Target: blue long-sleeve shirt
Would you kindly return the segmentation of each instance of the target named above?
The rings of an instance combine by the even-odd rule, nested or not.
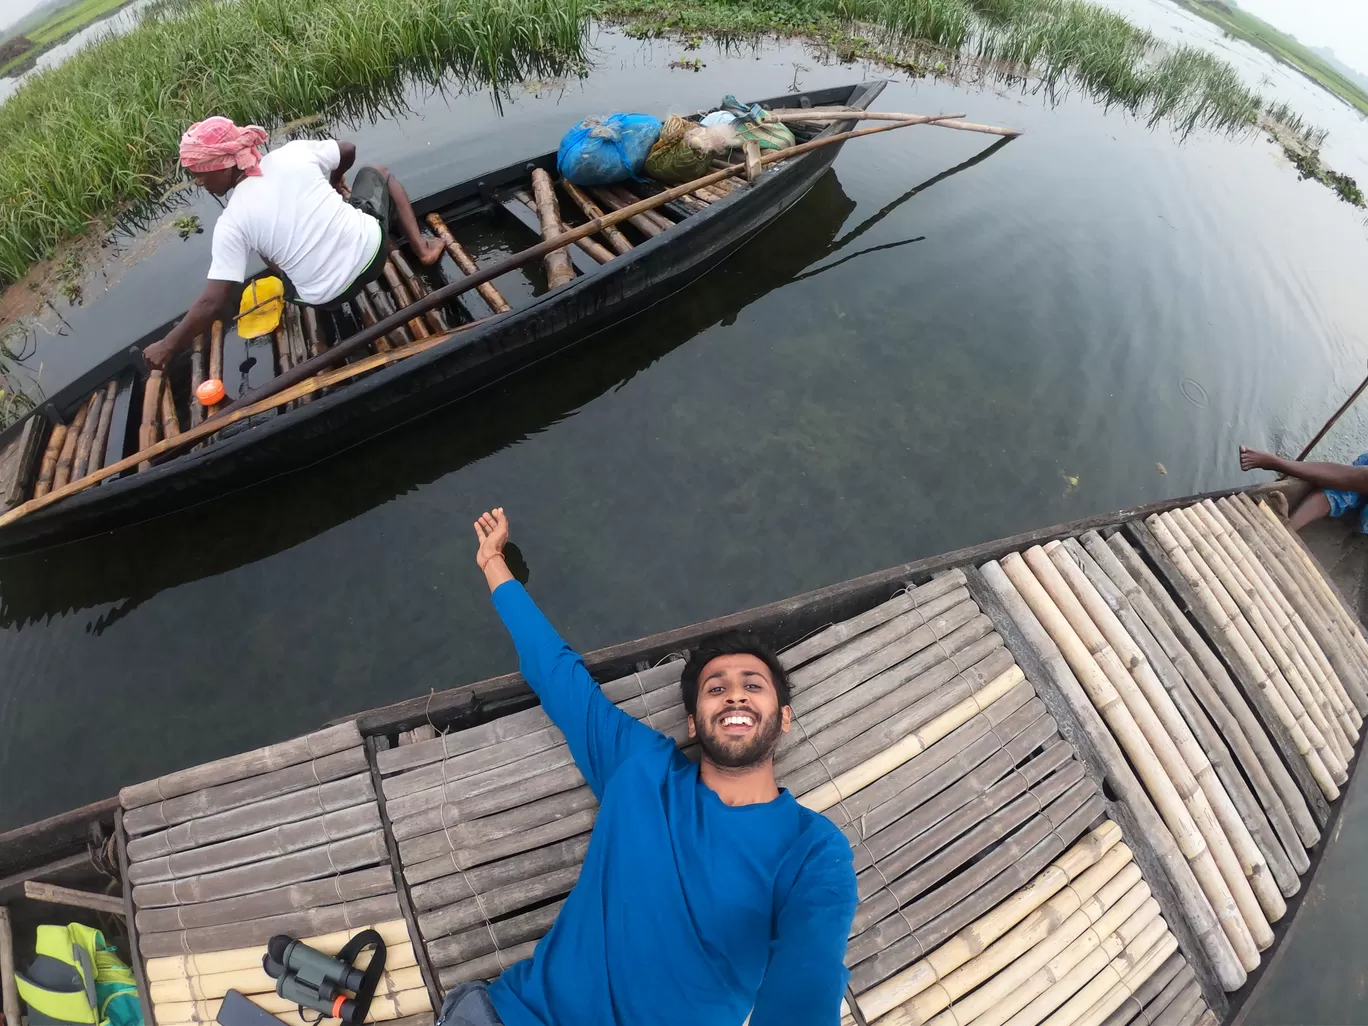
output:
[[[833,823],[801,806],[786,790],[769,803],[730,807],[700,779],[698,768],[662,735],[624,713],[606,699],[576,653],[562,640],[520,584],[508,581],[493,592],[493,603],[515,642],[523,675],[540,697],[545,711],[566,736],[573,757],[601,804],[578,882],[532,957],[511,967],[489,988],[491,1000],[506,1026],[741,1026],[749,1012],[751,1026],[835,1026],[848,974],[842,962],[857,898],[850,846]]]

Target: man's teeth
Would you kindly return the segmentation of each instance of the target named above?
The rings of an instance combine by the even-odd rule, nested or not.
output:
[[[728,714],[722,718],[723,725],[729,725],[754,726],[754,718],[745,714]]]

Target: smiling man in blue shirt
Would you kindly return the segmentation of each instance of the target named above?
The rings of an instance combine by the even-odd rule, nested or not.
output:
[[[477,563],[486,576],[495,606],[517,647],[521,671],[568,742],[572,755],[601,805],[578,883],[531,959],[510,966],[494,984],[464,983],[447,994],[441,1026],[741,1026],[749,1015],[750,1026],[835,1026],[848,974],[842,961],[857,900],[850,847],[834,823],[804,808],[775,782],[772,753],[791,721],[788,678],[773,653],[757,639],[734,634],[707,641],[690,657],[680,679],[691,735],[700,741],[701,761],[695,765],[667,738],[622,712],[604,697],[577,654],[561,639],[510,572],[502,556],[510,530],[502,508],[476,520]]]

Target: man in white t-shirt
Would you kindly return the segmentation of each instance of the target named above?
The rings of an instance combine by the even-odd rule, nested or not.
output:
[[[349,201],[343,198],[344,176],[356,159],[355,145],[344,141],[294,141],[262,156],[259,149],[268,137],[259,126],[239,127],[225,117],[212,117],[190,127],[181,140],[181,163],[198,183],[216,196],[233,193],[215,226],[207,286],[173,330],[142,353],[152,367],[165,367],[172,357],[216,320],[234,314],[251,255],[255,251],[286,284],[287,296],[304,304],[326,308],[339,306],[381,275],[388,253],[387,231],[402,232],[419,261],[427,266],[439,260],[444,249],[438,240],[422,235],[405,189],[385,168],[363,167],[356,174]]]

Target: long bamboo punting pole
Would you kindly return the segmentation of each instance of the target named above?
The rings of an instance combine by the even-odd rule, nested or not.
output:
[[[233,423],[281,406],[290,400],[445,343],[450,335],[434,336],[400,354],[380,354],[373,362],[361,361],[330,375],[321,373],[357,354],[380,336],[403,324],[409,317],[454,300],[457,296],[524,264],[644,210],[652,209],[695,190],[699,185],[722,180],[738,173],[738,168],[728,168],[640,201],[628,210],[613,212],[570,230],[565,235],[534,246],[435,290],[409,310],[397,313],[334,345],[331,349],[216,410],[206,422],[176,438],[140,448],[139,452],[78,482],[30,500],[0,516],[0,528],[134,466],[207,438]],[[787,149],[763,154],[762,163],[786,160],[818,148],[885,131],[927,123],[930,119],[902,121],[817,138]],[[470,325],[455,329],[454,335]]]
[[[538,168],[533,170],[531,178],[535,200],[534,205],[540,222],[543,241],[549,241],[566,234],[560,216],[551,179],[545,170]],[[568,252],[563,246],[549,251],[542,257],[549,289],[554,289],[573,280],[575,274]]]
[[[57,462],[53,485],[54,489],[60,489],[70,480],[77,444],[83,433],[90,411],[93,396],[77,412],[67,433]]]
[[[1304,635],[1315,641],[1313,652],[1320,651],[1328,661],[1356,713],[1355,724],[1361,728],[1363,720],[1363,709],[1368,702],[1362,690],[1361,669],[1346,648],[1345,641],[1321,615],[1317,604],[1305,592],[1296,578],[1285,565],[1281,556],[1270,549],[1258,524],[1253,522],[1246,507],[1237,501],[1226,497],[1217,504],[1223,516],[1254,557],[1276,584]]]
[[[1063,544],[1054,540],[1044,549],[1098,633],[1092,634],[1091,641],[1103,641],[1119,664],[1108,674],[1193,815],[1260,950],[1272,945],[1274,935],[1268,924],[1285,914],[1286,904],[1258,848],[1197,739],[1130,634]],[[1107,653],[1094,651],[1094,657],[1107,670]]]
[[[473,275],[479,272],[475,262],[456,240],[440,216],[434,212],[427,215],[427,221],[444,244],[449,255],[464,275]],[[486,282],[477,286],[477,291],[493,314],[509,311],[511,307],[492,283]]]
[[[1178,709],[1211,764],[1240,820],[1261,852],[1281,894],[1289,897],[1301,887],[1297,872],[1262,808],[1255,799],[1233,761],[1224,739],[1191,692],[1181,674],[1139,616],[1128,595],[1110,578],[1102,565],[1073,538],[1064,545],[1124,626]],[[1124,581],[1130,580],[1109,549],[1096,538],[1097,546],[1113,571]],[[1301,852],[1300,842],[1289,819],[1286,824],[1288,843]],[[1219,812],[1220,795],[1209,796]],[[1131,596],[1139,593],[1132,581],[1129,585]],[[1228,724],[1239,734],[1238,725],[1231,719]]]
[[[1330,417],[1308,443],[1304,447],[1296,458],[1297,462],[1305,461],[1307,457],[1331,428],[1368,387],[1368,378],[1365,378]]]
[[[1324,611],[1320,598],[1309,585],[1304,585],[1302,575],[1292,561],[1291,554],[1284,551],[1276,539],[1271,539],[1267,533],[1268,527],[1250,504],[1234,498],[1223,500],[1221,507],[1242,537],[1258,556],[1260,561],[1275,579],[1304,624],[1334,667],[1356,710],[1362,716],[1368,703],[1364,690],[1365,673],[1350,639],[1340,631],[1330,615]]]
[[[1258,644],[1251,644],[1256,656],[1294,714],[1309,721],[1312,729],[1304,728],[1338,785],[1347,779],[1345,753],[1352,748],[1327,717],[1314,692],[1315,684],[1307,679],[1288,650],[1289,644],[1248,582],[1208,535],[1205,526],[1198,518],[1194,509],[1177,509],[1168,514],[1170,529],[1181,544],[1186,540],[1212,570],[1247,622]]]
[[[1246,495],[1241,494],[1238,498],[1250,508],[1251,519],[1262,525],[1275,551],[1284,553],[1289,566],[1295,567],[1305,585],[1320,597],[1322,611],[1350,641],[1350,645],[1363,669],[1363,679],[1368,687],[1368,644],[1359,625],[1350,614],[1316,563],[1299,540],[1261,499],[1257,504]],[[1368,715],[1360,705],[1360,711]]]
[[[1159,625],[1166,625],[1197,666],[1195,671],[1180,659],[1182,652],[1170,653],[1207,710],[1215,718],[1223,708],[1238,722],[1239,732],[1226,730],[1226,737],[1240,750],[1241,735],[1253,754],[1252,764],[1242,755],[1245,771],[1258,789],[1264,775],[1293,824],[1302,847],[1312,847],[1321,835],[1303,794],[1243,692],[1166,589],[1124,536],[1117,532],[1106,543],[1150,603],[1155,616],[1140,607],[1155,634],[1163,640]],[[1300,766],[1310,788],[1316,788],[1288,735],[1281,731],[1289,758]],[[1299,873],[1306,871],[1295,854],[1296,844],[1289,839],[1284,844]],[[1261,790],[1261,799],[1272,815],[1274,808]],[[1187,584],[1175,568],[1174,577]]]
[[[1192,790],[1182,794],[1158,757],[1147,733],[1136,720],[1133,711],[1118,692],[1117,683],[1130,678],[1095,627],[1085,639],[1077,633],[1077,627],[1086,627],[1088,618],[1044,551],[1037,548],[1028,551],[1024,559],[1005,557],[1000,564],[1028,606],[1057,645],[1100,714],[1120,742],[1192,868],[1233,947],[1247,971],[1258,965],[1258,947],[1236,904],[1228,883],[1187,800],[1197,793],[1195,782],[1188,780]],[[1165,758],[1181,762],[1171,743],[1165,747]],[[1161,729],[1151,722],[1151,732],[1157,738]]]
[[[562,177],[557,182],[590,220],[604,218],[604,212],[580,187]],[[628,253],[632,248],[631,242],[616,228],[609,225],[602,233],[611,248],[620,255]]]
[[[118,379],[110,381],[107,385],[91,449],[87,472],[97,471],[104,465],[109,433],[112,422],[114,402],[118,391]]]
[[[1333,730],[1340,747],[1340,756],[1347,761],[1352,757],[1354,743],[1358,740],[1361,720],[1333,669],[1315,641],[1300,623],[1300,619],[1269,574],[1215,504],[1205,502],[1191,507],[1191,511],[1217,540],[1236,574],[1242,576],[1245,584],[1257,600]]]
[[[882,1026],[919,1026],[953,1004],[955,1018],[966,1023],[996,1004],[1122,900],[1132,912],[1149,899],[1149,889],[1124,845],[1118,845],[1105,858],[1026,917],[1023,921],[977,955],[892,1009],[886,1008],[887,996],[894,992],[889,980],[856,999],[867,1020]]]
[[[34,499],[46,496],[52,489],[52,484],[55,477],[57,462],[69,430],[67,424],[57,423],[52,429],[42,459],[34,495]]]
[[[1191,813],[1114,684],[1093,655],[1106,647],[1100,636],[1087,645],[1055,603],[1059,601],[1075,607],[1075,620],[1081,623],[1085,615],[1069,600],[1071,592],[1041,549],[1030,565],[1017,553],[1004,557],[1000,564],[1007,577],[1058,648],[1090,700],[1125,751],[1201,887],[1241,965],[1248,971],[1258,965],[1258,948]],[[1040,578],[1051,581],[1052,592]]]
[[[839,110],[813,108],[809,109],[768,111],[764,120],[783,123],[800,122],[863,120],[879,120],[902,121],[909,115],[887,112],[873,112],[854,109]],[[927,122],[936,126],[971,132],[1009,137],[1021,135],[1020,131],[1006,128],[963,121],[961,115],[947,115]]]
[[[1216,590],[1220,585],[1213,572],[1184,549],[1165,521],[1153,517],[1147,524],[1155,540],[1168,556],[1203,604],[1245,673],[1278,721],[1283,725],[1316,784],[1327,798],[1338,797],[1338,790],[1328,771],[1304,730],[1302,722],[1296,718],[1254,654],[1245,632],[1252,633],[1234,608],[1233,600],[1225,596],[1229,609],[1219,598]]]
[[[72,477],[77,480],[86,474],[89,464],[94,440],[105,399],[105,390],[97,389],[92,394],[87,407],[86,420],[77,442],[72,470]]]
[[[859,996],[858,1003],[867,1021],[874,1020],[927,990],[963,966],[971,979],[979,972],[967,967],[984,955],[982,980],[996,972],[995,962],[1012,960],[1014,947],[1028,948],[1042,929],[1047,933],[1097,893],[1130,863],[1130,851],[1122,844],[1120,828],[1109,819],[1091,831],[1029,883],[984,916],[967,925],[924,958]],[[1006,946],[989,955],[989,948],[1019,927],[1022,932]]]

